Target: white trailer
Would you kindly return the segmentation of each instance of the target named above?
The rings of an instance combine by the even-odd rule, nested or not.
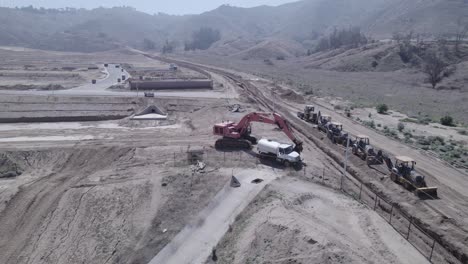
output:
[[[280,143],[272,140],[266,139],[262,139],[258,141],[257,148],[258,153],[260,158],[264,157],[265,158],[273,158],[277,161],[287,166],[291,164],[296,165],[301,164],[302,162],[300,155],[294,150],[294,146],[287,144]]]

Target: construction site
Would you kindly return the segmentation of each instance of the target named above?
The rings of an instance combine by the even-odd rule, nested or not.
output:
[[[0,49],[2,56],[16,76],[29,80],[28,69],[42,71],[47,78],[61,78],[52,68],[72,67],[70,74],[78,74],[63,89],[46,90],[35,87],[26,90],[11,86],[0,90],[0,257],[2,263],[149,263],[153,264],[222,263],[468,263],[468,178],[466,172],[420,150],[390,138],[353,120],[350,113],[338,112],[318,101],[297,100],[303,97],[287,87],[278,88],[273,81],[243,72],[201,64],[131,49],[116,50],[91,54]],[[31,65],[26,70],[20,65]]]

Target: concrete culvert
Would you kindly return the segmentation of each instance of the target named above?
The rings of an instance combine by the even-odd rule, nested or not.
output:
[[[241,184],[238,179],[234,176],[232,176],[230,186],[234,188],[237,188],[241,186]]]
[[[252,180],[252,182],[250,183],[258,184],[264,181],[262,180],[264,179],[260,179],[259,178]]]
[[[142,111],[138,113],[130,119],[135,120],[166,120],[167,118],[167,114],[166,114],[160,109],[156,106],[155,105],[151,105],[147,107]]]

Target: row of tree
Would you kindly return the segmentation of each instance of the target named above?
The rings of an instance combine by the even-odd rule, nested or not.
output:
[[[361,31],[360,27],[351,27],[353,28],[337,30],[339,29],[335,28],[333,32],[327,36],[321,38],[318,42],[316,49],[317,52],[340,48],[342,47],[355,48],[368,43],[368,39]]]
[[[206,27],[202,27],[204,28],[201,28],[197,31],[193,32],[191,41],[186,41],[184,46],[184,50],[186,51],[199,49],[200,50],[205,50],[211,47],[212,44],[221,39],[221,35],[220,31],[212,28]]]
[[[192,33],[192,39],[184,43],[184,51],[195,50],[205,50],[211,47],[211,45],[220,39],[221,37],[220,31],[218,30],[207,27],[204,27]],[[177,48],[178,44],[176,41],[172,41],[166,40],[161,50],[163,54],[164,53],[171,53]],[[154,50],[157,48],[157,44],[152,40],[145,38],[143,41],[143,48],[146,50]]]

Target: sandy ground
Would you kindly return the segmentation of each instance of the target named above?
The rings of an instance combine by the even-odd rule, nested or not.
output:
[[[213,198],[208,206],[197,215],[193,222],[188,224],[172,241],[151,260],[150,264],[167,263],[167,264],[190,263],[202,263],[211,253],[216,244],[224,235],[236,217],[256,196],[266,185],[277,177],[276,173],[268,168],[260,168],[248,170],[236,170],[234,175],[242,185],[237,188],[230,187],[230,182],[227,182],[223,189]],[[252,183],[256,179],[260,179],[264,181],[258,184]]]
[[[104,67],[92,61],[62,60],[60,55],[56,53],[26,49],[10,49],[7,47],[0,47],[0,56],[3,58],[0,61],[0,75],[2,80],[0,83],[0,88],[9,90],[24,89],[21,85],[31,85],[30,89],[40,89],[49,85],[61,85],[63,89],[67,89],[79,86],[85,83],[91,82],[92,79],[100,79],[106,76]]]
[[[468,136],[457,133],[464,128],[448,127],[444,126],[439,123],[429,123],[428,125],[420,124],[409,122],[403,122],[406,130],[413,131],[414,135],[431,136],[438,136],[443,137],[447,140],[451,139],[462,142],[466,146],[468,146]],[[362,120],[368,121],[373,120],[377,124],[381,124],[386,125],[390,128],[397,130],[398,123],[402,122],[405,118],[409,118],[408,116],[398,112],[394,111],[384,115],[378,114],[375,108],[364,108],[353,111],[353,116],[358,117]],[[399,132],[399,138],[404,138],[403,134]],[[369,113],[372,116],[369,119]]]
[[[232,226],[230,231],[216,247],[217,262],[209,260],[206,263],[385,263],[430,263],[417,251],[381,218],[374,212],[341,194],[324,187],[295,178],[283,178],[274,182],[261,193],[238,218]]]
[[[439,199],[422,201],[400,186],[390,181],[388,177],[388,171],[384,166],[376,167],[369,167],[358,158],[351,155],[349,164],[356,171],[361,181],[383,195],[389,200],[399,205],[408,213],[419,219],[432,232],[436,232],[449,247],[466,256],[468,248],[464,242],[466,237],[467,216],[465,212],[467,207],[465,192],[466,174],[431,156],[386,137],[338,114],[319,104],[322,113],[331,114],[335,120],[344,124],[345,130],[354,134],[365,134],[369,135],[374,146],[394,155],[400,155],[404,153],[416,159],[418,163],[418,171],[426,176],[429,185],[439,187]],[[283,99],[281,95],[273,91],[272,87],[276,87],[272,82],[255,76],[244,73],[240,74],[244,80],[253,80],[253,84],[257,86],[254,93],[261,93],[263,97],[276,102],[271,104],[275,105],[294,125],[304,131],[309,131],[309,135],[323,141],[320,145],[339,156],[344,157],[344,149],[329,142],[324,135],[320,133],[310,125],[296,118],[296,111],[303,109],[303,102],[292,101]],[[224,70],[228,72],[237,73],[236,71]],[[315,105],[319,102],[309,102]]]
[[[339,193],[290,178],[293,173],[301,173],[277,165],[259,162],[252,152],[218,152],[213,147],[216,138],[211,133],[212,124],[224,120],[238,120],[248,112],[265,110],[236,85],[215,73],[214,78],[224,86],[219,98],[206,99],[180,92],[186,98],[159,98],[134,102],[137,107],[155,103],[168,114],[168,122],[122,120],[101,122],[1,125],[0,172],[11,171],[19,175],[0,179],[0,248],[5,263],[148,263],[154,258],[175,263],[205,262],[213,247],[219,248],[220,258],[233,256],[228,250],[238,248],[233,261],[261,260],[294,263],[311,254],[328,263],[365,262],[424,263],[423,257],[392,230],[385,222],[372,212]],[[306,142],[303,156],[307,173],[317,177],[322,173],[328,175],[340,175],[340,166],[323,153],[321,149],[303,136],[297,135]],[[187,151],[193,147],[204,148],[207,167],[202,173],[187,163]],[[288,138],[272,126],[256,124],[252,127],[255,135],[290,142]],[[111,63],[128,56],[130,62],[142,63],[147,59],[133,58],[139,54],[113,53],[99,54]],[[233,173],[243,181],[243,187],[233,190],[225,187]],[[238,102],[246,112],[233,114],[228,107]],[[258,252],[243,241],[254,241],[254,245],[270,244]],[[252,177],[262,177],[266,182],[254,186],[249,182]],[[109,100],[105,97],[90,97],[89,106],[101,104],[96,98]],[[253,225],[238,225],[241,219],[251,219]],[[262,230],[259,239],[252,236],[254,229]],[[338,177],[326,179],[332,185],[337,183]],[[263,206],[275,208],[270,216]],[[68,60],[72,54],[58,54]],[[22,103],[34,103],[30,96]],[[261,192],[271,180],[272,186]],[[272,181],[277,177],[286,177],[279,181]],[[301,201],[299,194],[307,194]],[[174,248],[178,249],[177,253],[170,254]],[[60,98],[73,98],[63,94]],[[398,250],[406,253],[398,256]]]

